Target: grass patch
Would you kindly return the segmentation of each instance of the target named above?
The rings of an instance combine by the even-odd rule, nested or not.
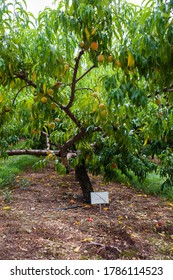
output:
[[[162,190],[161,191],[161,187],[166,178],[160,178],[159,174],[154,173],[149,173],[144,181],[145,182],[139,182],[136,176],[131,172],[130,173],[130,174],[132,178],[130,179],[128,178],[120,172],[117,173],[117,179],[116,177],[115,182],[120,182],[118,183],[129,185],[149,195],[156,195],[167,199],[173,201],[173,186],[171,187],[166,187]]]
[[[159,175],[153,172],[148,174],[144,182],[140,183],[134,176],[132,182],[130,182],[131,185],[136,188],[143,191],[145,193],[151,195],[156,195],[160,197],[163,197],[169,200],[173,201],[173,187],[165,188],[162,190],[161,191],[161,187],[163,183],[165,180],[166,179],[159,176]]]
[[[173,201],[173,187],[170,187],[172,186],[166,188],[166,187],[162,190],[161,191],[161,187],[163,183],[165,180],[166,179],[159,176],[160,175],[153,173],[149,173],[145,181],[141,184],[137,186],[138,188],[140,187],[146,194],[155,195],[166,198],[167,199]]]
[[[7,159],[1,159],[0,162],[0,189],[1,189],[11,184],[12,184],[14,177],[19,174],[23,171],[28,167],[31,166],[38,161],[38,157],[27,155],[23,155],[19,156],[14,156],[10,157]]]

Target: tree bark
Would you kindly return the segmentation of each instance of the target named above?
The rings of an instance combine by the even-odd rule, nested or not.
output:
[[[82,190],[83,196],[84,201],[88,203],[92,202],[91,201],[90,197],[90,193],[94,191],[89,177],[87,173],[86,167],[85,165],[85,161],[83,160],[75,169],[75,174],[76,178],[79,182],[80,186]]]

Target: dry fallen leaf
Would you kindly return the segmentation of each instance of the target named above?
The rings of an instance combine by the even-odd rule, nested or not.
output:
[[[119,215],[118,218],[119,221],[125,218],[121,215]]]
[[[91,237],[87,237],[89,238],[86,238],[80,241],[83,242],[88,242],[93,241],[93,238]]]
[[[83,208],[91,208],[91,206],[87,204],[83,206],[85,207]]]
[[[167,202],[166,203],[166,204],[172,207],[173,207],[173,203]]]
[[[3,210],[11,210],[11,207],[9,206],[5,206],[4,205]]]
[[[75,248],[74,251],[75,252],[79,252],[80,250],[80,246],[79,246]]]
[[[130,236],[134,238],[138,238],[138,235],[134,233],[130,234]]]

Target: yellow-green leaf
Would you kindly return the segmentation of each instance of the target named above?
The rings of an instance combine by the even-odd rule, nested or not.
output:
[[[134,67],[135,63],[135,60],[133,56],[129,51],[128,54],[128,67]]]
[[[86,26],[85,31],[87,39],[88,41],[90,37],[90,34]]]
[[[12,66],[10,62],[9,64],[8,67],[9,65],[9,70],[11,74],[13,74],[12,71]]]
[[[36,79],[36,71],[34,71],[32,75],[32,81],[33,83]]]
[[[94,28],[92,31],[91,35],[94,35],[96,33],[97,29],[98,28]]]
[[[0,103],[1,103],[3,99],[3,95],[1,93],[0,95]]]
[[[148,142],[149,138],[146,138],[144,142],[144,146],[146,146]]]
[[[43,92],[46,93],[46,83],[43,83]]]

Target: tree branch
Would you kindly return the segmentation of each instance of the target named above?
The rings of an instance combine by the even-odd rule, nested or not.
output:
[[[43,156],[47,156],[47,152],[49,151],[45,150],[32,150],[24,149],[22,150],[8,150],[5,152],[9,155],[7,156],[20,155],[30,155]],[[58,156],[60,156],[60,150],[50,150],[50,152]]]
[[[22,87],[16,94],[12,102],[12,105],[14,105],[15,101],[16,100],[18,95],[24,88],[28,86],[29,85],[26,85]]]
[[[80,128],[81,126],[81,124],[79,120],[77,120],[77,118],[75,116],[70,110],[67,106],[59,105],[60,107],[70,118],[77,126],[78,127]]]
[[[71,88],[71,95],[70,100],[66,107],[69,109],[72,105],[74,100],[75,93],[76,79],[78,69],[79,65],[79,62],[81,58],[84,53],[84,49],[82,49],[79,53],[77,58],[75,59],[76,61],[74,69],[72,81]]]
[[[16,77],[17,78],[18,78],[26,82],[28,86],[34,86],[32,87],[36,88],[36,84],[33,82],[31,81],[33,80],[29,80],[26,74],[27,73],[21,72],[17,73],[15,73]]]
[[[94,92],[94,90],[90,88],[84,87],[83,88],[79,88],[75,89],[75,91],[84,90],[89,90],[93,92]]]
[[[92,66],[83,74],[77,79],[76,78],[76,83],[79,81],[86,75],[94,68],[97,66],[94,65]]]
[[[83,138],[86,134],[86,129],[83,127],[82,127],[78,134],[76,134],[73,138],[69,140],[62,146],[60,150],[61,150],[61,153],[66,153],[67,149],[68,149],[72,146],[78,141]]]
[[[58,107],[61,107],[59,108],[65,112],[68,117],[69,115],[69,117],[77,126],[78,127],[80,128],[81,127],[81,123],[80,122],[70,110],[67,106],[64,106],[56,101],[52,96],[49,96],[49,97],[53,103],[54,102]]]
[[[160,90],[157,90],[155,93],[155,95],[158,95],[160,93],[165,92],[163,93],[169,92],[173,92],[173,83],[172,86],[171,84],[169,88],[166,88],[166,87]]]

